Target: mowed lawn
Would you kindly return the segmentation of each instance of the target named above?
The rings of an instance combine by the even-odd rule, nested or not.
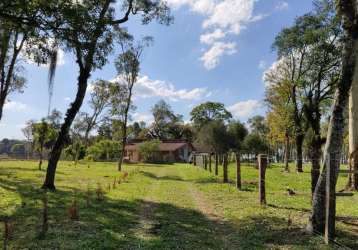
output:
[[[56,179],[57,192],[48,194],[49,229],[45,237],[39,237],[41,226],[43,191],[39,188],[46,172],[37,170],[37,162],[15,161],[0,161],[0,213],[2,218],[9,217],[11,222],[11,238],[7,249],[328,249],[320,236],[311,237],[304,232],[310,209],[310,179],[309,166],[302,174],[282,172],[282,166],[272,165],[267,172],[267,207],[259,206],[257,189],[258,171],[251,166],[242,166],[243,190],[239,192],[234,186],[234,163],[229,168],[232,183],[226,184],[221,183],[221,176],[217,177],[201,168],[185,164],[163,165],[126,165],[123,170],[129,173],[127,180],[113,187],[114,179],[118,180],[121,175],[116,169],[116,163],[102,163],[82,162],[76,166],[69,162],[60,162]],[[338,198],[337,211],[339,218],[337,244],[358,250],[358,194],[353,197]],[[79,221],[70,220],[68,210],[75,196],[78,202],[79,214]],[[103,200],[97,200],[96,190],[99,184],[105,193]],[[337,189],[344,188],[346,177],[341,176]],[[298,194],[291,196],[287,195],[287,187],[292,189]],[[332,244],[332,249],[341,247]],[[0,234],[4,233],[2,224]]]

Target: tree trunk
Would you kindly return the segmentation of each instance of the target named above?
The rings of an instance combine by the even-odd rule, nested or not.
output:
[[[353,80],[350,92],[349,101],[349,162],[351,170],[358,170],[358,77],[357,72]],[[349,176],[350,184],[349,188],[353,190],[358,190],[358,173],[354,173]]]
[[[40,172],[42,170],[42,166],[43,156],[43,151],[42,147],[39,153],[39,158],[40,156],[39,162],[39,166],[38,167]]]
[[[331,184],[335,187],[337,180],[337,175],[340,165],[340,161],[339,161],[343,143],[344,123],[344,111],[346,108],[349,96],[349,93],[353,78],[357,73],[356,65],[358,44],[357,23],[356,25],[357,16],[356,1],[350,0],[352,1],[339,1],[337,7],[339,8],[338,12],[341,13],[344,32],[342,58],[342,75],[336,91],[329,127],[327,135],[327,139],[324,151],[324,161],[323,170],[316,185],[313,197],[312,215],[311,216],[308,225],[308,229],[314,233],[323,233],[325,228],[326,177],[327,165],[328,163],[329,165],[331,180]],[[330,216],[335,217],[335,203],[334,203],[333,212]]]
[[[119,158],[118,161],[118,170],[119,172],[122,171],[122,165],[125,152],[125,149],[126,139],[127,141],[126,136],[126,131],[123,133],[125,134],[122,139],[121,145]]]
[[[315,137],[312,141],[311,150],[311,165],[312,163],[311,170],[311,192],[313,196],[314,191],[320,175],[320,167],[321,153],[322,155],[321,148],[322,144],[321,143],[321,139],[320,135],[315,135]]]
[[[241,167],[240,156],[240,152],[236,152],[235,157],[236,155],[236,185],[239,190],[241,190],[242,186],[241,181]]]
[[[3,110],[5,103],[6,96],[2,97],[0,99],[0,121],[2,118],[3,114]]]
[[[90,70],[80,69],[80,74],[78,80],[78,89],[75,100],[67,111],[66,116],[64,122],[61,127],[58,137],[50,154],[46,176],[44,183],[42,187],[44,189],[54,190],[56,189],[54,184],[57,165],[63,148],[71,126],[73,121],[81,106],[86,93],[88,79],[90,75]]]
[[[78,163],[79,153],[79,148],[80,147],[76,146],[75,152],[75,156],[74,163],[76,167]]]
[[[217,177],[218,173],[218,166],[219,162],[218,155],[219,154],[215,153],[215,174]]]
[[[223,183],[228,183],[228,156],[229,155],[225,154],[223,156]]]
[[[289,165],[290,149],[290,139],[288,134],[286,131],[285,136],[285,153],[284,157],[285,171],[288,172],[289,172]]]
[[[297,155],[296,164],[296,169],[299,173],[303,172],[303,152],[302,148],[303,148],[304,135],[302,134],[298,134],[296,137],[296,151]]]

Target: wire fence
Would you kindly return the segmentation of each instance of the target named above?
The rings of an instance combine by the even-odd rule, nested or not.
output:
[[[205,167],[205,157],[207,157],[207,154],[198,154],[193,157],[197,157],[196,164],[201,167]],[[336,246],[340,249],[352,249],[338,240],[330,238],[329,241],[332,244]],[[342,165],[341,162],[341,157],[337,157],[335,158],[328,156],[326,160],[326,165],[331,163],[335,161],[338,166]],[[336,202],[336,197],[331,198],[326,196],[326,194],[323,195],[315,191],[316,198],[322,199],[326,202],[326,199]],[[255,158],[251,160],[246,162],[241,158],[241,163],[247,165],[247,163],[252,164],[258,165],[257,161],[258,161],[256,156]],[[298,194],[306,196],[312,201],[312,192],[301,192]],[[326,171],[320,171],[320,177],[325,183],[326,179]],[[312,230],[312,233],[320,237],[323,241],[325,239],[320,232]],[[271,181],[266,178],[264,183],[273,186],[277,184]],[[312,212],[308,211],[302,211],[302,216],[310,216]],[[321,166],[324,163],[322,158],[317,159]],[[272,162],[273,157],[267,156],[268,162]],[[295,179],[301,183],[308,184],[301,179]],[[335,169],[336,173],[338,180],[339,169]],[[219,160],[219,165],[222,166],[222,164]],[[339,222],[342,220],[337,220],[335,221]],[[308,160],[311,161],[315,159]],[[325,168],[327,169],[327,165]],[[358,220],[358,216],[356,219]],[[352,217],[349,218],[352,219]]]

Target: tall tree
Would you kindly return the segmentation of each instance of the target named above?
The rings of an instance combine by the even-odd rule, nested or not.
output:
[[[326,216],[325,212],[326,204],[326,181],[327,171],[329,171],[330,179],[330,189],[334,190],[336,186],[340,164],[341,151],[343,143],[344,127],[344,111],[346,108],[353,79],[356,68],[356,64],[358,48],[358,25],[357,0],[337,0],[336,4],[338,14],[342,17],[343,36],[342,41],[343,45],[342,56],[342,66],[341,77],[338,84],[335,96],[327,135],[327,139],[324,151],[323,169],[314,191],[312,205],[312,214],[309,221],[308,228],[315,233],[323,233],[325,228],[325,222]],[[334,191],[332,195],[329,199],[330,204],[333,209],[330,216],[335,217],[335,210],[336,203]]]
[[[50,27],[58,46],[63,46],[68,50],[74,52],[79,70],[79,74],[77,84],[78,87],[75,100],[71,104],[66,113],[65,119],[61,127],[58,137],[50,155],[46,177],[42,188],[55,190],[55,177],[57,165],[59,159],[72,123],[82,104],[86,93],[88,80],[93,70],[102,68],[106,64],[108,55],[113,49],[113,41],[118,40],[122,41],[130,36],[120,25],[128,21],[131,14],[142,14],[142,23],[147,24],[153,19],[157,19],[160,23],[169,24],[172,19],[169,13],[169,9],[166,4],[161,1],[141,0],[126,0],[120,1],[108,0],[92,1],[83,1],[74,3],[70,1],[66,4],[61,5],[57,11],[62,14],[53,22],[59,25],[54,28]],[[118,3],[122,6],[118,9],[124,10],[123,16],[118,19],[115,15],[115,9],[113,5]]]
[[[182,115],[176,114],[174,112],[169,104],[163,100],[161,100],[153,106],[151,110],[153,115],[154,120],[149,132],[150,137],[160,139],[180,139],[182,130],[183,119]]]
[[[293,108],[292,113],[292,119],[295,126],[296,148],[298,160],[297,161],[297,167],[298,171],[302,170],[302,148],[305,132],[310,126],[315,134],[311,141],[314,152],[311,153],[312,169],[312,185],[313,189],[318,178],[320,169],[321,147],[324,140],[321,137],[321,130],[320,126],[322,114],[327,108],[327,104],[329,104],[334,92],[335,86],[339,78],[340,62],[340,53],[341,49],[338,41],[341,34],[340,23],[334,12],[334,3],[331,0],[315,1],[315,10],[296,19],[295,23],[292,27],[284,29],[276,38],[274,46],[278,51],[280,59],[275,68],[265,76],[269,83],[280,83],[284,82],[290,86],[290,93],[286,102],[291,104]]]
[[[200,128],[207,124],[209,122],[218,120],[223,121],[227,121],[232,118],[232,114],[228,111],[226,109],[224,105],[225,104],[214,102],[206,102],[194,107],[190,114],[191,118],[191,120],[194,124],[196,127]]]
[[[50,128],[49,125],[45,119],[42,119],[41,122],[37,123],[34,124],[34,139],[37,150],[39,154],[39,163],[38,167],[40,171],[42,166],[43,160],[43,155],[45,146],[49,139]]]
[[[89,141],[89,136],[91,132],[98,124],[101,120],[101,115],[106,108],[109,107],[110,93],[110,82],[102,80],[97,80],[92,85],[92,90],[90,96],[89,105],[91,109],[91,114],[84,112],[80,113],[81,120],[85,125],[84,143],[87,148]]]
[[[30,120],[26,122],[26,124],[24,128],[22,128],[22,132],[27,141],[26,146],[27,155],[27,159],[29,159],[32,154],[34,142],[34,127],[35,121],[31,120]]]
[[[145,47],[149,46],[152,41],[152,37],[145,37],[142,41],[137,43],[129,42],[121,44],[122,52],[117,59],[115,63],[118,75],[117,80],[113,84],[117,85],[112,87],[113,93],[111,93],[111,98],[112,106],[111,111],[112,115],[116,115],[120,117],[122,128],[121,127],[122,135],[122,139],[120,143],[120,147],[118,161],[118,171],[121,171],[125,150],[125,145],[127,141],[127,128],[130,110],[132,106],[133,87],[137,80],[140,70],[140,62],[143,51]],[[119,93],[120,90],[124,93]]]
[[[241,123],[238,121],[233,121],[229,123],[228,128],[228,132],[230,136],[231,140],[231,149],[235,152],[236,160],[236,185],[238,189],[241,189],[241,167],[240,156],[241,156],[240,152],[243,148],[244,140],[248,133],[248,131],[245,126],[245,125]]]
[[[219,120],[213,120],[201,128],[198,133],[197,138],[197,143],[200,145],[206,145],[206,147],[209,147],[211,152],[215,152],[216,156],[215,167],[215,172],[217,172],[218,165],[217,164],[217,155],[223,155],[223,181],[224,183],[228,182],[228,167],[227,154],[230,148],[231,136],[228,132],[227,127],[223,121]]]
[[[3,109],[9,95],[13,92],[22,91],[25,83],[25,78],[21,75],[22,67],[20,66],[18,58],[22,49],[23,49],[25,42],[28,38],[28,34],[20,27],[0,19],[0,121],[3,116]]]

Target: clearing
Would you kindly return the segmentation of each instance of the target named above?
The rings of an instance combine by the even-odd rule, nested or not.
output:
[[[129,173],[127,180],[113,187],[114,178],[118,180],[121,174],[117,172],[115,163],[101,163],[83,162],[76,166],[69,162],[63,162],[59,164],[56,181],[58,191],[48,194],[49,229],[45,237],[40,237],[43,192],[39,188],[46,172],[37,170],[37,163],[24,161],[1,161],[0,166],[0,199],[1,217],[10,217],[11,231],[8,249],[186,249],[328,249],[320,236],[312,237],[303,232],[310,210],[310,179],[309,166],[302,174],[282,172],[282,165],[272,165],[267,171],[267,207],[259,206],[257,189],[258,171],[251,166],[244,165],[242,169],[243,183],[243,191],[236,190],[234,183],[226,184],[221,183],[221,176],[217,177],[201,168],[185,164],[161,165],[125,165],[123,169]],[[339,218],[337,244],[330,248],[340,248],[339,245],[358,250],[358,195],[347,198],[337,198],[337,214]],[[69,220],[68,210],[75,196],[79,206],[79,221]],[[100,201],[95,196],[99,184],[104,191],[104,199]],[[231,180],[235,179],[234,164],[231,164],[229,170]],[[288,186],[298,194],[291,196],[287,194]],[[344,187],[345,178],[340,178],[338,188]],[[4,234],[1,226],[0,235]]]

